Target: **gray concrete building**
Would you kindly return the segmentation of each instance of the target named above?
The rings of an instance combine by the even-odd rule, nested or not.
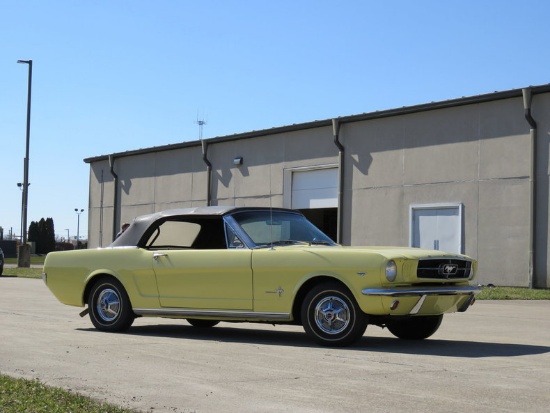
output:
[[[478,283],[505,286],[549,288],[549,182],[550,84],[395,109],[318,121],[239,134],[87,158],[90,168],[89,214],[89,248],[109,245],[122,223],[131,221],[135,216],[166,209],[208,205],[266,206],[298,208],[334,239],[345,245],[407,245],[466,253],[479,261]]]

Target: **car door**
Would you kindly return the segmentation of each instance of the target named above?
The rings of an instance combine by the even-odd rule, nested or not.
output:
[[[205,309],[252,310],[252,284],[251,253],[250,249],[225,249],[225,233],[223,227],[223,220],[193,218],[192,220],[167,221],[159,227],[159,235],[148,247],[153,253],[153,267],[156,277],[161,307],[178,308]]]

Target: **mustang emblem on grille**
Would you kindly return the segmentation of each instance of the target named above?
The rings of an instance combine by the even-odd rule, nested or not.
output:
[[[448,278],[453,275],[457,274],[458,270],[458,265],[456,264],[441,264],[439,268],[439,274],[444,276]]]

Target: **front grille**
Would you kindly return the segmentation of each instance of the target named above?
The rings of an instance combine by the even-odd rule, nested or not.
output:
[[[467,279],[470,275],[472,263],[471,261],[456,259],[429,259],[425,260],[419,260],[417,272],[417,278],[438,279]]]

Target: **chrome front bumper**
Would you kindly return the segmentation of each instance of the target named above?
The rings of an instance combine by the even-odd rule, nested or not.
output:
[[[366,289],[362,290],[362,295],[373,296],[379,296],[402,297],[409,296],[452,295],[468,295],[480,293],[480,288],[472,286],[463,286],[461,287],[451,286],[449,287],[428,287],[410,288],[412,287],[394,288]]]

